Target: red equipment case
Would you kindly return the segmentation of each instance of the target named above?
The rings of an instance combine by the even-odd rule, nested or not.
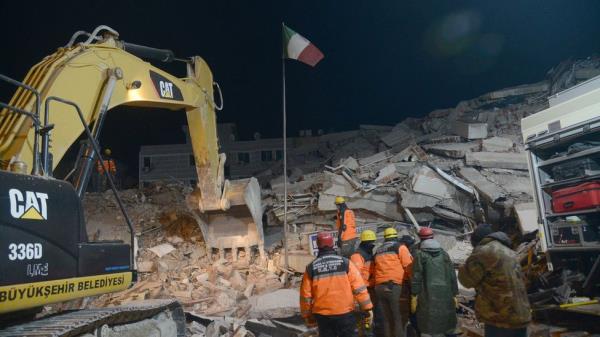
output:
[[[590,209],[600,207],[600,181],[594,181],[592,182],[588,182],[575,186],[556,190],[552,192],[552,208],[555,213],[562,213],[580,210]]]

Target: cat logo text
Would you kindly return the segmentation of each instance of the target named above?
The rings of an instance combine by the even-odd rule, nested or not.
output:
[[[17,219],[40,220],[47,220],[47,206],[48,194],[39,192],[29,191],[21,191],[17,189],[9,189],[10,208],[11,216]]]

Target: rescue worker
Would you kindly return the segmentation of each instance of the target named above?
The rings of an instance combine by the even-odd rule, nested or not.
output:
[[[334,241],[331,233],[322,232],[317,235],[317,245],[319,250],[318,257],[306,267],[300,289],[300,304],[301,314],[307,326],[311,327],[318,326],[320,337],[357,337],[356,320],[353,312],[356,301],[368,317],[368,323],[371,324],[373,316],[372,310],[373,306],[365,284],[357,267],[346,258],[336,255],[334,248]]]
[[[408,246],[410,252],[413,257],[414,258],[418,251],[423,241],[433,238],[433,231],[428,227],[421,227],[417,233],[420,240],[418,244],[414,244],[414,239],[412,244]],[[412,309],[412,304],[410,296],[411,292],[409,290],[408,308],[409,314],[408,314],[410,325],[416,336],[420,336],[420,331],[417,324],[416,313]]]
[[[376,336],[382,336],[382,314],[375,300],[376,298],[374,288],[374,274],[373,251],[376,240],[376,233],[370,230],[363,230],[360,236],[360,244],[357,250],[351,255],[350,259],[358,269],[367,288],[369,295],[374,305],[374,321],[371,330],[365,327],[365,322],[359,322],[359,335],[363,336],[371,336],[374,331]]]
[[[402,286],[402,291],[400,301],[401,314],[403,318],[403,323],[406,327],[406,325],[409,321],[411,323],[410,327],[414,329],[416,334],[418,334],[416,327],[416,320],[411,313],[410,308],[411,288],[411,284],[410,277],[409,273],[405,273]],[[414,245],[415,241],[413,237],[409,235],[403,235],[398,241],[407,248],[412,256],[414,257],[414,252],[415,247]]]
[[[419,331],[422,335],[435,336],[456,336],[457,319],[456,314],[456,297],[458,293],[458,287],[453,264],[448,254],[442,248],[438,241],[430,238],[422,241],[420,249],[415,253],[412,270],[411,291],[411,312],[416,314]]]
[[[336,225],[338,232],[338,239],[340,250],[340,255],[349,258],[355,251],[358,241],[356,233],[356,226],[354,212],[347,207],[345,199],[338,195],[335,199],[335,204],[337,208]]]
[[[460,267],[458,277],[461,284],[467,288],[476,288],[475,311],[479,321],[485,323],[485,337],[525,337],[527,333],[527,326],[531,319],[530,306],[520,265],[515,253],[511,248],[511,240],[504,232],[493,232],[491,225],[481,224],[475,230],[471,236],[471,242],[474,248],[464,265]]]
[[[375,289],[377,297],[377,302],[382,308],[384,319],[384,335],[387,337],[404,337],[405,333],[404,331],[405,327],[402,322],[407,320],[403,319],[400,308],[400,299],[402,291],[402,285],[406,277],[410,277],[412,262],[412,257],[407,247],[399,242],[397,231],[393,228],[387,228],[384,232],[384,242],[377,250],[374,258],[375,264]]]
[[[432,239],[434,238],[434,234],[432,229],[428,227],[421,227],[418,232],[418,235],[421,242],[426,241],[424,240]]]
[[[110,148],[105,148],[103,156],[103,161],[97,160],[97,171],[99,184],[98,189],[99,192],[103,192],[110,187],[104,171],[105,167],[113,179],[116,185],[116,178],[117,170],[116,165],[114,159],[111,158],[112,152]]]

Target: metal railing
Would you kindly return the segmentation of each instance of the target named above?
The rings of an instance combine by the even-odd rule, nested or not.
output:
[[[71,101],[54,96],[46,97],[45,104],[45,114],[47,119],[49,117],[50,107],[50,102],[55,101],[73,107],[76,111],[89,141],[94,151],[98,157],[98,161],[103,165],[103,172],[108,182],[126,222],[130,232],[130,269],[134,270],[134,260],[135,256],[134,251],[134,244],[135,232],[133,225],[115,185],[113,178],[109,171],[108,167],[106,167],[100,151],[100,146],[93,136],[78,105]]]

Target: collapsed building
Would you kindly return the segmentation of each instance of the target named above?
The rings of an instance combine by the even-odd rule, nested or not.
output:
[[[158,184],[136,191],[125,191],[123,198],[130,207],[137,231],[139,283],[125,292],[101,296],[86,304],[102,306],[149,298],[178,298],[191,318],[190,332],[200,336],[280,334],[283,328],[292,335],[307,334],[301,323],[282,319],[298,313],[297,289],[304,266],[314,258],[311,237],[317,230],[333,230],[335,213],[334,197],[343,196],[355,212],[358,228],[381,230],[393,225],[404,233],[412,234],[420,226],[430,226],[456,265],[463,263],[472,249],[467,239],[477,223],[487,222],[508,233],[521,244],[517,249],[519,259],[526,261],[536,243],[533,239],[538,228],[537,216],[520,127],[521,119],[548,107],[547,97],[600,74],[600,58],[591,58],[584,60],[563,62],[549,72],[545,81],[495,91],[459,103],[456,107],[436,110],[421,118],[408,118],[393,126],[361,125],[358,130],[329,134],[304,135],[292,143],[287,181],[284,180],[280,156],[269,140],[255,139],[252,144],[236,144],[235,137],[228,137],[224,147],[236,176],[253,175],[261,182],[267,257],[261,264],[250,251],[232,252],[224,256],[212,256],[193,218],[185,207],[185,195],[190,192],[185,176],[170,175],[168,168],[179,166],[171,162],[149,159],[147,164],[143,157],[160,158],[162,152],[180,155],[182,163],[189,163],[188,145],[167,145],[141,149],[140,166],[150,181],[167,180],[172,185]],[[119,239],[124,229],[118,215],[107,222],[107,215],[117,208],[109,194],[91,194],[85,200],[88,230],[97,239]],[[286,270],[281,248],[284,235],[280,228],[286,215],[290,228],[287,241],[289,264]],[[474,321],[473,311],[466,304],[474,297],[471,290],[461,289],[462,308],[466,319]],[[284,200],[288,202],[288,213],[284,214]],[[252,160],[264,162],[259,165],[249,165]],[[250,151],[251,145],[266,145]],[[170,179],[159,178],[165,172]]]

